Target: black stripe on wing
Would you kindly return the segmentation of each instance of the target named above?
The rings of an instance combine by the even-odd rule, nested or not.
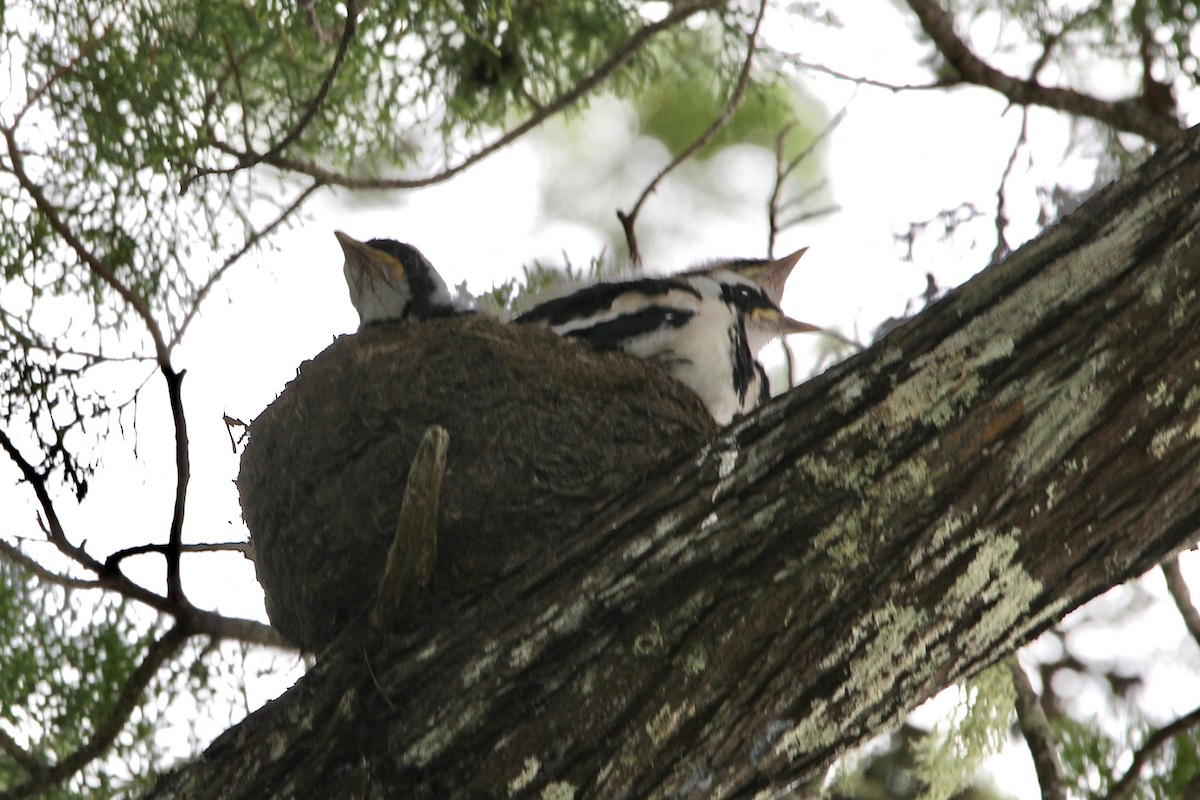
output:
[[[694,315],[695,312],[660,306],[651,306],[637,312],[626,314],[585,327],[567,331],[563,335],[582,339],[594,348],[602,350],[622,350],[631,339],[661,330],[676,329],[684,327]]]
[[[686,282],[668,278],[643,278],[630,281],[615,283],[601,283],[578,290],[568,295],[550,300],[538,305],[516,318],[517,323],[544,322],[553,327],[575,320],[584,319],[608,311],[619,298],[626,295],[641,295],[648,298],[664,295],[674,290],[684,291],[700,299],[700,293]]]

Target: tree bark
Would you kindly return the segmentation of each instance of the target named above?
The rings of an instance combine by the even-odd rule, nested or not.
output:
[[[1195,541],[1200,508],[1200,135],[1194,129],[1065,219],[872,347],[734,425],[681,465],[562,544],[552,569],[536,567],[432,610],[411,628],[379,641],[364,624],[347,631],[298,685],[217,740],[201,759],[162,779],[152,797],[775,797],[820,774],[840,752],[887,728],[937,690],[1003,657],[1080,604]]]

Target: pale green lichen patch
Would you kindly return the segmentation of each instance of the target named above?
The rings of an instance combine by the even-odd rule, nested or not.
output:
[[[857,718],[885,713],[879,710],[880,700],[893,690],[899,676],[929,657],[929,645],[940,633],[929,626],[926,612],[909,605],[898,607],[890,603],[884,607],[876,609],[855,624],[848,640],[822,660],[822,670],[849,658],[848,674],[830,698],[816,700],[807,715],[780,737],[774,748],[775,753],[793,759],[802,754],[820,749],[834,743],[846,718],[835,724],[826,709],[849,699],[855,709],[850,716]]]
[[[1195,303],[1196,298],[1196,294],[1195,290],[1191,290],[1179,296],[1172,308],[1169,322],[1172,329],[1176,329],[1186,321]]]
[[[1030,421],[1015,443],[1007,470],[1011,480],[1019,483],[1023,476],[1041,473],[1050,464],[1061,460],[1064,453],[1092,427],[1097,413],[1107,400],[1108,393],[1097,389],[1096,382],[1108,362],[1108,355],[1102,351],[1085,361],[1072,375],[1061,381],[1048,386],[1042,377],[1027,384],[1025,396],[1026,418]]]
[[[400,763],[423,767],[444,751],[461,732],[469,727],[473,726],[482,713],[482,709],[478,704],[472,703],[463,712],[453,719],[445,719],[440,721],[430,730],[400,756]]]
[[[650,721],[646,722],[645,729],[646,733],[655,749],[661,749],[682,724],[693,716],[695,712],[695,706],[690,702],[673,709],[670,704],[664,704]]]
[[[1165,381],[1160,380],[1153,390],[1147,393],[1146,400],[1150,408],[1155,409],[1174,403],[1174,394],[1170,390]]]
[[[553,782],[544,787],[541,793],[541,800],[574,800],[576,792],[576,787],[566,782],[557,781],[559,782]]]
[[[524,768],[508,785],[508,794],[510,797],[530,785],[536,777],[540,769],[540,761],[535,757],[530,756],[524,759]]]
[[[985,609],[978,622],[960,636],[959,651],[977,656],[983,649],[1006,637],[1021,617],[1026,615],[1043,591],[1043,584],[1033,577],[1016,558],[1019,548],[1021,530],[1013,528],[1005,534],[988,528],[971,562],[954,583],[943,599],[944,609],[938,616],[959,619],[969,607],[983,604]]]
[[[1173,444],[1185,427],[1186,423],[1180,423],[1157,432],[1153,437],[1149,448],[1150,452],[1156,459],[1161,460],[1166,456]]]
[[[687,655],[684,662],[684,672],[686,677],[692,677],[700,675],[707,669],[708,663],[708,651],[703,645],[697,644]]]

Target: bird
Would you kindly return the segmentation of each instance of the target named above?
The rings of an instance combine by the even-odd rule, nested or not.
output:
[[[723,259],[711,262],[707,265],[692,269],[691,272],[698,272],[724,270],[731,270],[752,280],[765,290],[768,296],[777,306],[781,305],[786,283],[795,266],[809,249],[804,247],[786,256],[776,259],[763,259],[741,258]]]
[[[420,320],[452,316],[470,311],[468,305],[452,295],[438,272],[416,247],[391,239],[372,239],[364,243],[340,231],[334,231],[345,255],[344,272],[352,302],[360,317],[360,329],[372,325],[414,318]]]
[[[601,282],[540,304],[516,318],[515,323],[544,324],[563,336],[577,338],[600,350],[619,350],[655,363],[697,393],[717,423],[728,425],[736,415],[748,413],[771,396],[765,370],[755,357],[758,350],[770,340],[787,333],[819,331],[818,327],[786,316],[764,287],[736,268],[751,269],[740,261],[734,267],[728,262],[708,265],[669,277],[647,277],[617,282]],[[757,270],[776,262],[755,262]]]

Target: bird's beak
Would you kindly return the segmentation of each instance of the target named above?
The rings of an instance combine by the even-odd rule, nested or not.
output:
[[[743,271],[744,275],[762,287],[777,305],[781,302],[787,280],[794,268],[808,248],[804,247],[786,256]]]
[[[787,316],[776,310],[765,308],[757,308],[751,311],[749,315],[751,323],[780,335],[796,333],[817,332],[823,332],[822,328]]]
[[[359,275],[374,277],[382,277],[390,272],[396,279],[404,279],[405,271],[403,264],[396,258],[363,242],[357,240],[341,231],[333,232],[342,248],[345,256],[347,267],[351,268]]]

